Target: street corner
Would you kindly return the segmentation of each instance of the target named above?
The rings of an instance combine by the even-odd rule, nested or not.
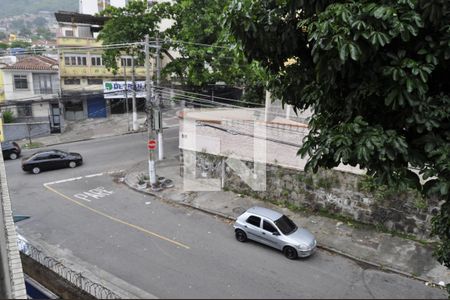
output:
[[[150,194],[162,194],[164,191],[171,190],[175,187],[175,183],[172,179],[161,176],[156,175],[156,183],[152,184],[151,185],[149,175],[144,172],[140,172],[134,171],[135,172],[122,173],[118,176],[122,176],[119,179],[131,188],[136,190],[142,192]]]

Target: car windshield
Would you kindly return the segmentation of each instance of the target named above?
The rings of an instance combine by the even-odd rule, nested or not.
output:
[[[59,150],[55,150],[54,153],[62,156],[67,156],[67,153],[63,151]]]
[[[293,232],[298,228],[294,222],[286,216],[284,214],[282,217],[275,221],[275,223],[280,230],[283,234],[287,235]]]

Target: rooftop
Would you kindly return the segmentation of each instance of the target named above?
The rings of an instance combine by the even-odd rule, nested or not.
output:
[[[247,212],[248,212],[261,216],[265,217],[273,221],[274,221],[282,217],[282,214],[276,211],[266,208],[256,206],[248,209]]]
[[[53,71],[58,69],[58,61],[48,57],[40,55],[29,55],[25,56],[21,56],[17,57],[17,62],[11,64],[7,64],[3,69],[24,70],[44,70]]]
[[[60,11],[55,13],[55,17],[57,21],[57,22],[72,23],[84,24],[95,25],[103,26],[105,22],[109,19],[108,17],[94,16],[87,14],[82,14],[75,12]]]

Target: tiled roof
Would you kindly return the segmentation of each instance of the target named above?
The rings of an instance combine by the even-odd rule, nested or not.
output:
[[[48,57],[44,56],[33,56],[29,55],[31,56],[26,56],[18,57],[16,64],[6,65],[3,69],[26,70],[49,70],[49,71],[58,69],[58,61]]]

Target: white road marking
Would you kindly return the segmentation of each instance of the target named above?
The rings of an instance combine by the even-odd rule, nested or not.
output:
[[[124,170],[118,170],[116,171],[112,171],[100,173],[93,174],[77,177],[61,180],[45,183],[42,185],[47,186],[62,183],[74,181],[79,180],[85,178],[89,178],[102,176],[106,174],[112,174],[124,172]]]
[[[57,181],[49,182],[50,183],[45,183],[44,186],[49,185],[57,184],[67,182],[78,180],[82,179],[84,177],[74,177],[76,178],[71,178]]]
[[[107,172],[108,174],[112,174],[125,172],[125,170],[114,170],[116,171],[111,171]]]
[[[91,200],[87,198],[89,196],[82,194],[76,194],[73,196],[79,199],[89,202],[91,202]]]
[[[105,197],[110,195],[114,193],[114,191],[109,191],[105,189],[106,188],[100,186],[96,188],[88,190],[88,191],[73,195],[76,197],[76,198],[84,200],[88,202],[92,202],[91,201],[89,198],[97,199]]]
[[[97,174],[87,175],[83,177],[88,178],[89,178],[101,176],[103,175],[103,173],[99,173]]]

